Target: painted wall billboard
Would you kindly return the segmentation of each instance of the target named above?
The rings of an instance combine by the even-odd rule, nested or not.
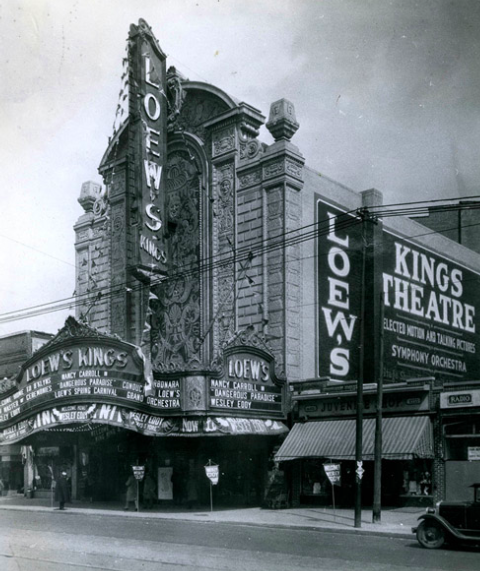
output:
[[[480,274],[462,266],[447,256],[441,256],[411,241],[384,230],[382,234],[383,248],[383,272],[381,277],[383,292],[383,337],[384,381],[389,382],[428,377],[452,381],[478,379],[479,324],[477,307],[480,296]],[[318,289],[318,376],[344,381],[358,380],[359,360],[362,255],[362,222],[354,215],[319,199],[317,205],[318,239],[317,263]],[[372,308],[376,300],[366,299],[366,311]],[[365,338],[380,342],[366,331]],[[379,277],[366,275],[366,283]]]
[[[447,258],[434,253],[412,242],[384,231],[383,289],[384,293],[384,374],[386,381],[397,381],[428,376],[451,381],[459,381],[478,378],[478,316],[477,307],[480,296],[480,275]]]
[[[360,340],[360,316],[362,255],[361,240],[362,234],[361,225],[356,217],[322,200],[317,200],[318,241],[317,262],[318,280],[318,313],[319,333],[318,356],[318,376],[344,381],[358,380],[359,362],[358,348]]]

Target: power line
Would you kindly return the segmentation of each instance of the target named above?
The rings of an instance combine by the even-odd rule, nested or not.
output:
[[[18,311],[7,313],[0,317],[0,322],[4,322],[17,320],[57,311],[82,305],[84,303],[90,301],[92,296],[98,294],[98,290],[94,290],[76,298],[67,298],[54,303],[60,303],[56,307],[51,307],[52,304],[46,304],[33,308],[29,308],[19,311],[26,311],[27,313],[20,315]],[[222,265],[233,264],[233,258],[227,258],[213,265],[196,265],[188,271],[172,275],[168,279],[172,280],[185,279],[190,276],[198,275],[202,273],[213,269]],[[322,234],[316,231],[294,237],[294,240],[286,241],[282,241],[267,246],[270,251],[276,249],[293,245],[313,238]],[[111,289],[110,293],[101,292],[103,298],[117,295],[123,291],[125,284],[121,284]],[[134,289],[141,289],[147,287],[141,284]],[[288,233],[301,231],[303,229],[297,229]],[[344,226],[352,226],[353,217],[351,222]],[[275,239],[284,237],[287,233],[275,238]],[[255,245],[251,245],[251,249],[255,249]],[[355,223],[362,224],[361,220]],[[338,232],[338,223],[335,228]],[[303,228],[307,228],[313,225],[310,225]],[[266,241],[263,241],[264,246]],[[342,213],[339,217],[344,215]]]
[[[236,263],[245,260],[253,251],[255,256],[274,251],[280,248],[286,248],[326,234],[330,231],[332,220],[326,220],[285,232],[271,238],[264,239],[259,242],[244,246],[236,250]],[[0,323],[24,319],[79,306],[89,301],[100,292],[103,300],[118,295],[124,291],[127,286],[127,282],[100,290],[94,289],[76,297],[68,298],[32,307],[5,313],[0,315]],[[146,286],[140,282],[138,286],[128,287],[133,291],[157,285],[162,281],[185,279],[234,263],[234,258],[230,253],[225,257],[213,256],[195,263],[192,267],[184,269],[172,275],[152,283]],[[355,225],[363,224],[362,220],[353,215],[358,211],[349,211],[335,216],[336,220],[345,216],[345,221],[335,223],[336,231],[349,228]],[[393,211],[388,211],[389,216],[404,216],[416,211],[416,207]],[[457,210],[462,209],[462,205],[453,204],[447,210]],[[383,208],[402,205],[400,204],[385,205]],[[386,213],[378,213],[379,218]],[[480,209],[480,203],[474,206]],[[443,202],[450,199],[439,199]],[[303,230],[309,230],[301,235]],[[293,234],[297,236],[286,237]],[[414,204],[425,203],[422,201]],[[327,226],[323,230],[322,226]]]

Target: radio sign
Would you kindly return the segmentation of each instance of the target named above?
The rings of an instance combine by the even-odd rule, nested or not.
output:
[[[463,394],[461,395],[453,395],[449,396],[448,400],[449,404],[453,406],[458,405],[472,404],[472,395],[470,394]]]
[[[440,394],[440,408],[445,409],[467,407],[480,407],[480,389],[470,391],[446,392]]]

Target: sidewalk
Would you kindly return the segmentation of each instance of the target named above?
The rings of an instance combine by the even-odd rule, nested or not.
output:
[[[88,513],[116,517],[163,519],[244,525],[276,527],[328,531],[347,533],[383,535],[412,539],[411,527],[417,525],[417,518],[426,510],[412,507],[382,509],[381,523],[372,523],[372,510],[367,508],[362,511],[362,524],[360,528],[354,528],[354,509],[337,509],[317,507],[288,508],[275,510],[258,508],[223,509],[219,508],[210,511],[209,506],[204,506],[200,509],[189,510],[183,507],[157,506],[152,510],[124,511],[122,505],[117,502],[100,502],[88,503],[77,501],[66,505],[66,514]],[[57,505],[52,506],[50,499],[28,499],[18,494],[17,496],[0,497],[0,510],[43,511],[52,511]]]

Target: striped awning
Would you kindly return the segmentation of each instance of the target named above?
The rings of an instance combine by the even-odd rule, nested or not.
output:
[[[316,421],[295,424],[275,456],[277,462],[294,460],[301,458],[318,458],[355,460],[356,420],[351,418],[346,420]],[[432,428],[430,419],[426,416],[406,417],[384,418],[382,424],[382,458],[397,460],[419,458],[434,458]],[[363,419],[363,460],[374,460],[374,449],[375,419]]]

